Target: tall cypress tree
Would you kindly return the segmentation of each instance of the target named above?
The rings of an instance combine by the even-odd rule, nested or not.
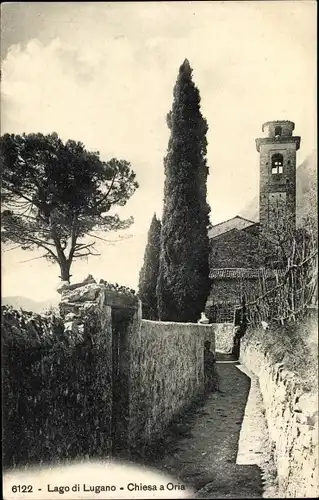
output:
[[[200,96],[199,91],[192,81],[192,70],[187,58],[180,68],[174,91],[173,107],[167,117],[167,123],[171,132],[166,156],[164,162],[165,170],[164,205],[162,221],[160,262],[157,294],[160,319],[165,321],[196,322],[204,309],[209,291],[209,241],[207,232],[210,209],[206,199],[207,191],[206,184],[208,172],[206,161],[207,135],[208,126],[200,111]]]
[[[161,222],[157,218],[155,213],[153,216],[148,234],[148,239],[144,256],[144,262],[139,274],[139,296],[142,302],[143,319],[158,320],[158,309],[156,291],[159,267],[160,243]]]

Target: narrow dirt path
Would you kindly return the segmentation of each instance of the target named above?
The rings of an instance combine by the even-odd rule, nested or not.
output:
[[[262,498],[263,490],[261,468],[254,464],[240,465],[236,463],[240,434],[251,383],[250,378],[236,366],[238,362],[234,361],[229,357],[224,357],[216,364],[220,378],[220,388],[222,392],[211,394],[201,405],[191,409],[178,422],[171,426],[162,442],[160,449],[154,450],[153,456],[147,461],[148,465],[167,473],[197,491],[197,498]]]

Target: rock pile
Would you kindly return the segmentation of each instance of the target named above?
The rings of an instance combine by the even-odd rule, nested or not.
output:
[[[61,295],[61,301],[59,305],[60,313],[64,321],[66,331],[75,334],[83,334],[85,327],[85,323],[93,315],[105,305],[110,306],[114,305],[133,306],[137,304],[138,300],[134,290],[117,284],[112,284],[102,279],[98,284],[91,274],[86,279],[81,282],[73,284],[63,283],[58,290]]]

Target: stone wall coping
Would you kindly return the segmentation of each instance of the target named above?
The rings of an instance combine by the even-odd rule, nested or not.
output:
[[[116,284],[114,285],[103,280],[101,280],[98,284],[91,274],[86,279],[81,282],[74,283],[62,282],[59,287],[58,291],[62,296],[62,301],[67,301],[69,297],[73,297],[82,292],[88,290],[94,290],[99,291],[104,294],[106,300],[110,300],[119,299],[124,302],[130,305],[133,303],[136,304],[139,302],[139,298],[137,294],[132,290],[127,287]],[[83,302],[83,299],[78,301]]]
[[[65,303],[69,302],[70,304],[83,303],[87,301],[95,301],[104,294],[104,304],[116,307],[129,307],[131,306],[138,307],[139,299],[137,295],[129,295],[116,290],[109,290],[105,284],[98,284],[93,282],[91,283],[86,283],[70,288],[64,288],[61,293],[61,303]],[[96,292],[95,298],[91,297],[90,292]],[[87,296],[86,291],[90,294]]]
[[[109,300],[116,302],[116,303],[121,302],[125,305],[125,304],[130,305],[137,305],[139,300],[137,295],[134,295],[130,296],[125,294],[121,294],[120,292],[109,290],[101,285],[101,290],[104,292],[105,296],[105,300],[107,305],[113,305],[108,303]]]
[[[210,328],[214,325],[210,324],[190,323],[177,322],[163,321],[156,321],[152,320],[142,319],[143,324],[144,322],[149,324],[170,326],[181,327],[189,326],[193,327],[195,326],[201,328]]]
[[[62,300],[70,296],[74,296],[74,294],[78,293],[82,290],[102,290],[103,288],[99,284],[95,283],[88,283],[77,287],[69,288],[65,288],[63,289],[61,294],[62,296]]]
[[[234,324],[233,322],[226,322],[222,323],[211,323],[210,326],[232,326],[233,328]]]
[[[291,129],[294,130],[295,124],[293,121],[289,120],[271,120],[264,123],[263,122],[262,128],[262,132],[264,132],[264,128],[270,125],[277,124],[287,124],[291,125]]]

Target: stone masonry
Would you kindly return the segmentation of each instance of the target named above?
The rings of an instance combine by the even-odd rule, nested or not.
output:
[[[286,193],[286,212],[292,228],[296,226],[296,152],[300,146],[300,137],[292,135],[294,128],[294,123],[287,121],[274,121],[263,124],[263,131],[267,130],[269,136],[256,139],[256,144],[257,150],[260,154],[260,222],[262,230],[267,232],[270,226],[272,216],[269,212],[269,205],[271,202],[271,195],[274,193]],[[281,155],[283,160],[282,170],[277,173],[272,173],[272,159],[274,155]]]
[[[131,449],[142,448],[157,439],[175,416],[192,404],[195,399],[203,393],[204,377],[204,340],[211,341],[213,350],[215,346],[214,333],[212,325],[171,323],[143,320],[141,314],[141,303],[136,295],[111,289],[105,282],[97,284],[91,276],[85,282],[69,285],[64,283],[60,290],[61,296],[60,311],[66,326],[71,331],[84,329],[84,322],[93,321],[108,339],[109,350],[105,364],[108,380],[112,380],[112,346],[115,317],[119,325],[126,325],[121,333],[122,349],[119,362],[122,376],[126,381],[124,389],[127,393],[126,407],[124,412],[127,422],[121,432],[127,432],[127,446]],[[105,398],[106,410],[112,419],[112,390],[109,383]],[[130,311],[128,318],[123,323],[120,315],[126,315],[125,311]]]
[[[253,333],[242,338],[240,359],[245,366],[258,377],[260,387],[263,398],[273,455],[277,470],[280,498],[316,498],[319,493],[318,458],[318,392],[315,386],[310,392],[306,391],[297,375],[285,367],[285,362],[273,364],[270,359],[269,353],[263,349],[262,342],[255,342]]]

